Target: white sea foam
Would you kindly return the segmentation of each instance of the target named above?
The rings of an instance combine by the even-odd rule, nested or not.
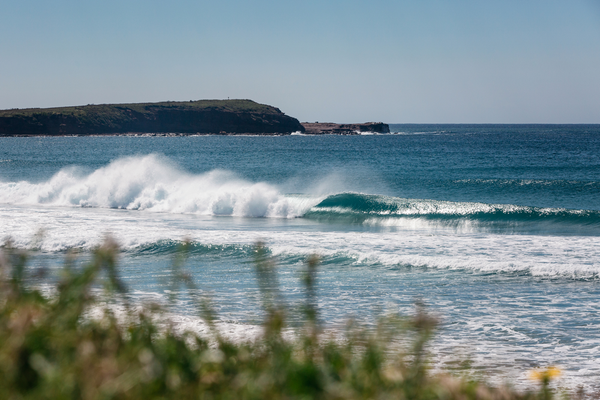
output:
[[[157,155],[149,155],[141,157],[129,157],[114,161],[107,166],[99,169],[88,175],[84,175],[75,167],[65,168],[54,175],[49,181],[37,184],[25,182],[0,183],[0,203],[17,204],[113,208],[162,212],[253,217],[268,217],[291,218],[299,216],[312,206],[318,203],[318,198],[284,197],[275,186],[260,182],[254,183],[243,180],[228,172],[216,170],[202,174],[194,175],[181,171]]]
[[[11,236],[19,247],[29,247],[37,231],[42,228],[46,231],[42,249],[49,251],[61,251],[71,248],[92,248],[100,243],[105,233],[111,232],[125,250],[134,250],[141,246],[165,240],[182,240],[186,238],[201,243],[216,245],[242,244],[251,245],[258,240],[266,241],[275,255],[304,255],[316,252],[327,257],[343,256],[355,260],[356,264],[382,264],[386,266],[409,265],[443,269],[512,273],[517,272],[540,276],[600,277],[600,243],[595,236],[508,235],[488,233],[468,229],[458,230],[437,226],[433,228],[425,224],[408,225],[388,231],[322,230],[319,223],[299,219],[280,221],[276,219],[249,219],[197,217],[166,213],[159,214],[133,211],[45,206],[7,206],[0,206],[0,237]]]

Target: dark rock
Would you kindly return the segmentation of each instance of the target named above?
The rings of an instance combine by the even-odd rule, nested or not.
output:
[[[381,133],[390,133],[389,127],[387,124],[380,122],[371,122],[360,124],[346,124],[324,123],[309,123],[305,122],[301,124],[304,128],[306,134],[331,134],[354,135],[364,132]]]

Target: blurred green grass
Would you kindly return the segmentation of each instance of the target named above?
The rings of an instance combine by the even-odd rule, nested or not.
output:
[[[211,334],[206,338],[191,332],[176,334],[172,325],[162,323],[169,305],[148,304],[141,309],[130,305],[126,288],[119,279],[117,261],[118,245],[108,238],[101,247],[94,250],[92,262],[79,267],[67,256],[55,293],[46,296],[32,283],[32,272],[27,267],[27,254],[5,243],[0,254],[0,399],[11,399],[303,399],[549,399],[556,395],[549,389],[551,374],[539,373],[539,391],[520,393],[507,387],[493,387],[487,383],[445,374],[434,374],[428,368],[427,345],[435,331],[437,321],[418,303],[413,317],[388,316],[381,319],[376,329],[366,330],[351,324],[342,338],[323,335],[319,322],[314,286],[318,276],[318,256],[312,256],[307,260],[303,278],[306,294],[303,326],[290,335],[286,322],[286,311],[277,295],[277,276],[273,261],[261,243],[255,246],[255,266],[265,317],[261,336],[242,342],[229,340],[218,331],[215,313],[208,298],[203,297],[184,267],[189,245],[184,244],[173,260],[172,290],[184,285],[196,301],[198,314],[209,325]],[[125,317],[117,317],[111,304],[118,304],[125,312]],[[102,310],[100,318],[90,318],[89,311],[98,308]],[[102,295],[94,289],[103,286]]]

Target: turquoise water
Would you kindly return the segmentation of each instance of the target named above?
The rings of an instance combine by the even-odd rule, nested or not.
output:
[[[600,358],[600,125],[391,125],[392,135],[348,136],[224,137],[108,137],[0,138],[0,237],[10,236],[18,246],[29,248],[38,229],[44,229],[42,251],[34,256],[34,264],[58,268],[68,248],[82,249],[81,259],[109,233],[121,244],[121,271],[135,298],[164,297],[172,258],[181,240],[192,240],[192,250],[186,266],[199,287],[216,301],[222,322],[232,331],[244,332],[261,321],[257,287],[251,262],[254,243],[261,239],[277,262],[281,295],[293,310],[304,297],[299,277],[306,257],[315,252],[322,257],[318,287],[320,316],[327,327],[341,327],[350,316],[369,325],[383,309],[410,315],[414,299],[421,298],[443,321],[434,344],[433,365],[445,369],[457,358],[467,358],[499,382],[506,378],[526,387],[528,369],[556,364],[566,371],[560,384],[572,388],[582,384],[590,390],[599,390]],[[176,312],[183,316],[195,315],[186,295],[182,295]]]

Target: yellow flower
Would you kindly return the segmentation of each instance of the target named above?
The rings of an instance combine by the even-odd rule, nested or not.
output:
[[[552,380],[561,376],[562,372],[559,368],[554,366],[551,366],[544,370],[534,370],[530,371],[529,375],[529,379],[533,380],[542,381],[548,381]]]

